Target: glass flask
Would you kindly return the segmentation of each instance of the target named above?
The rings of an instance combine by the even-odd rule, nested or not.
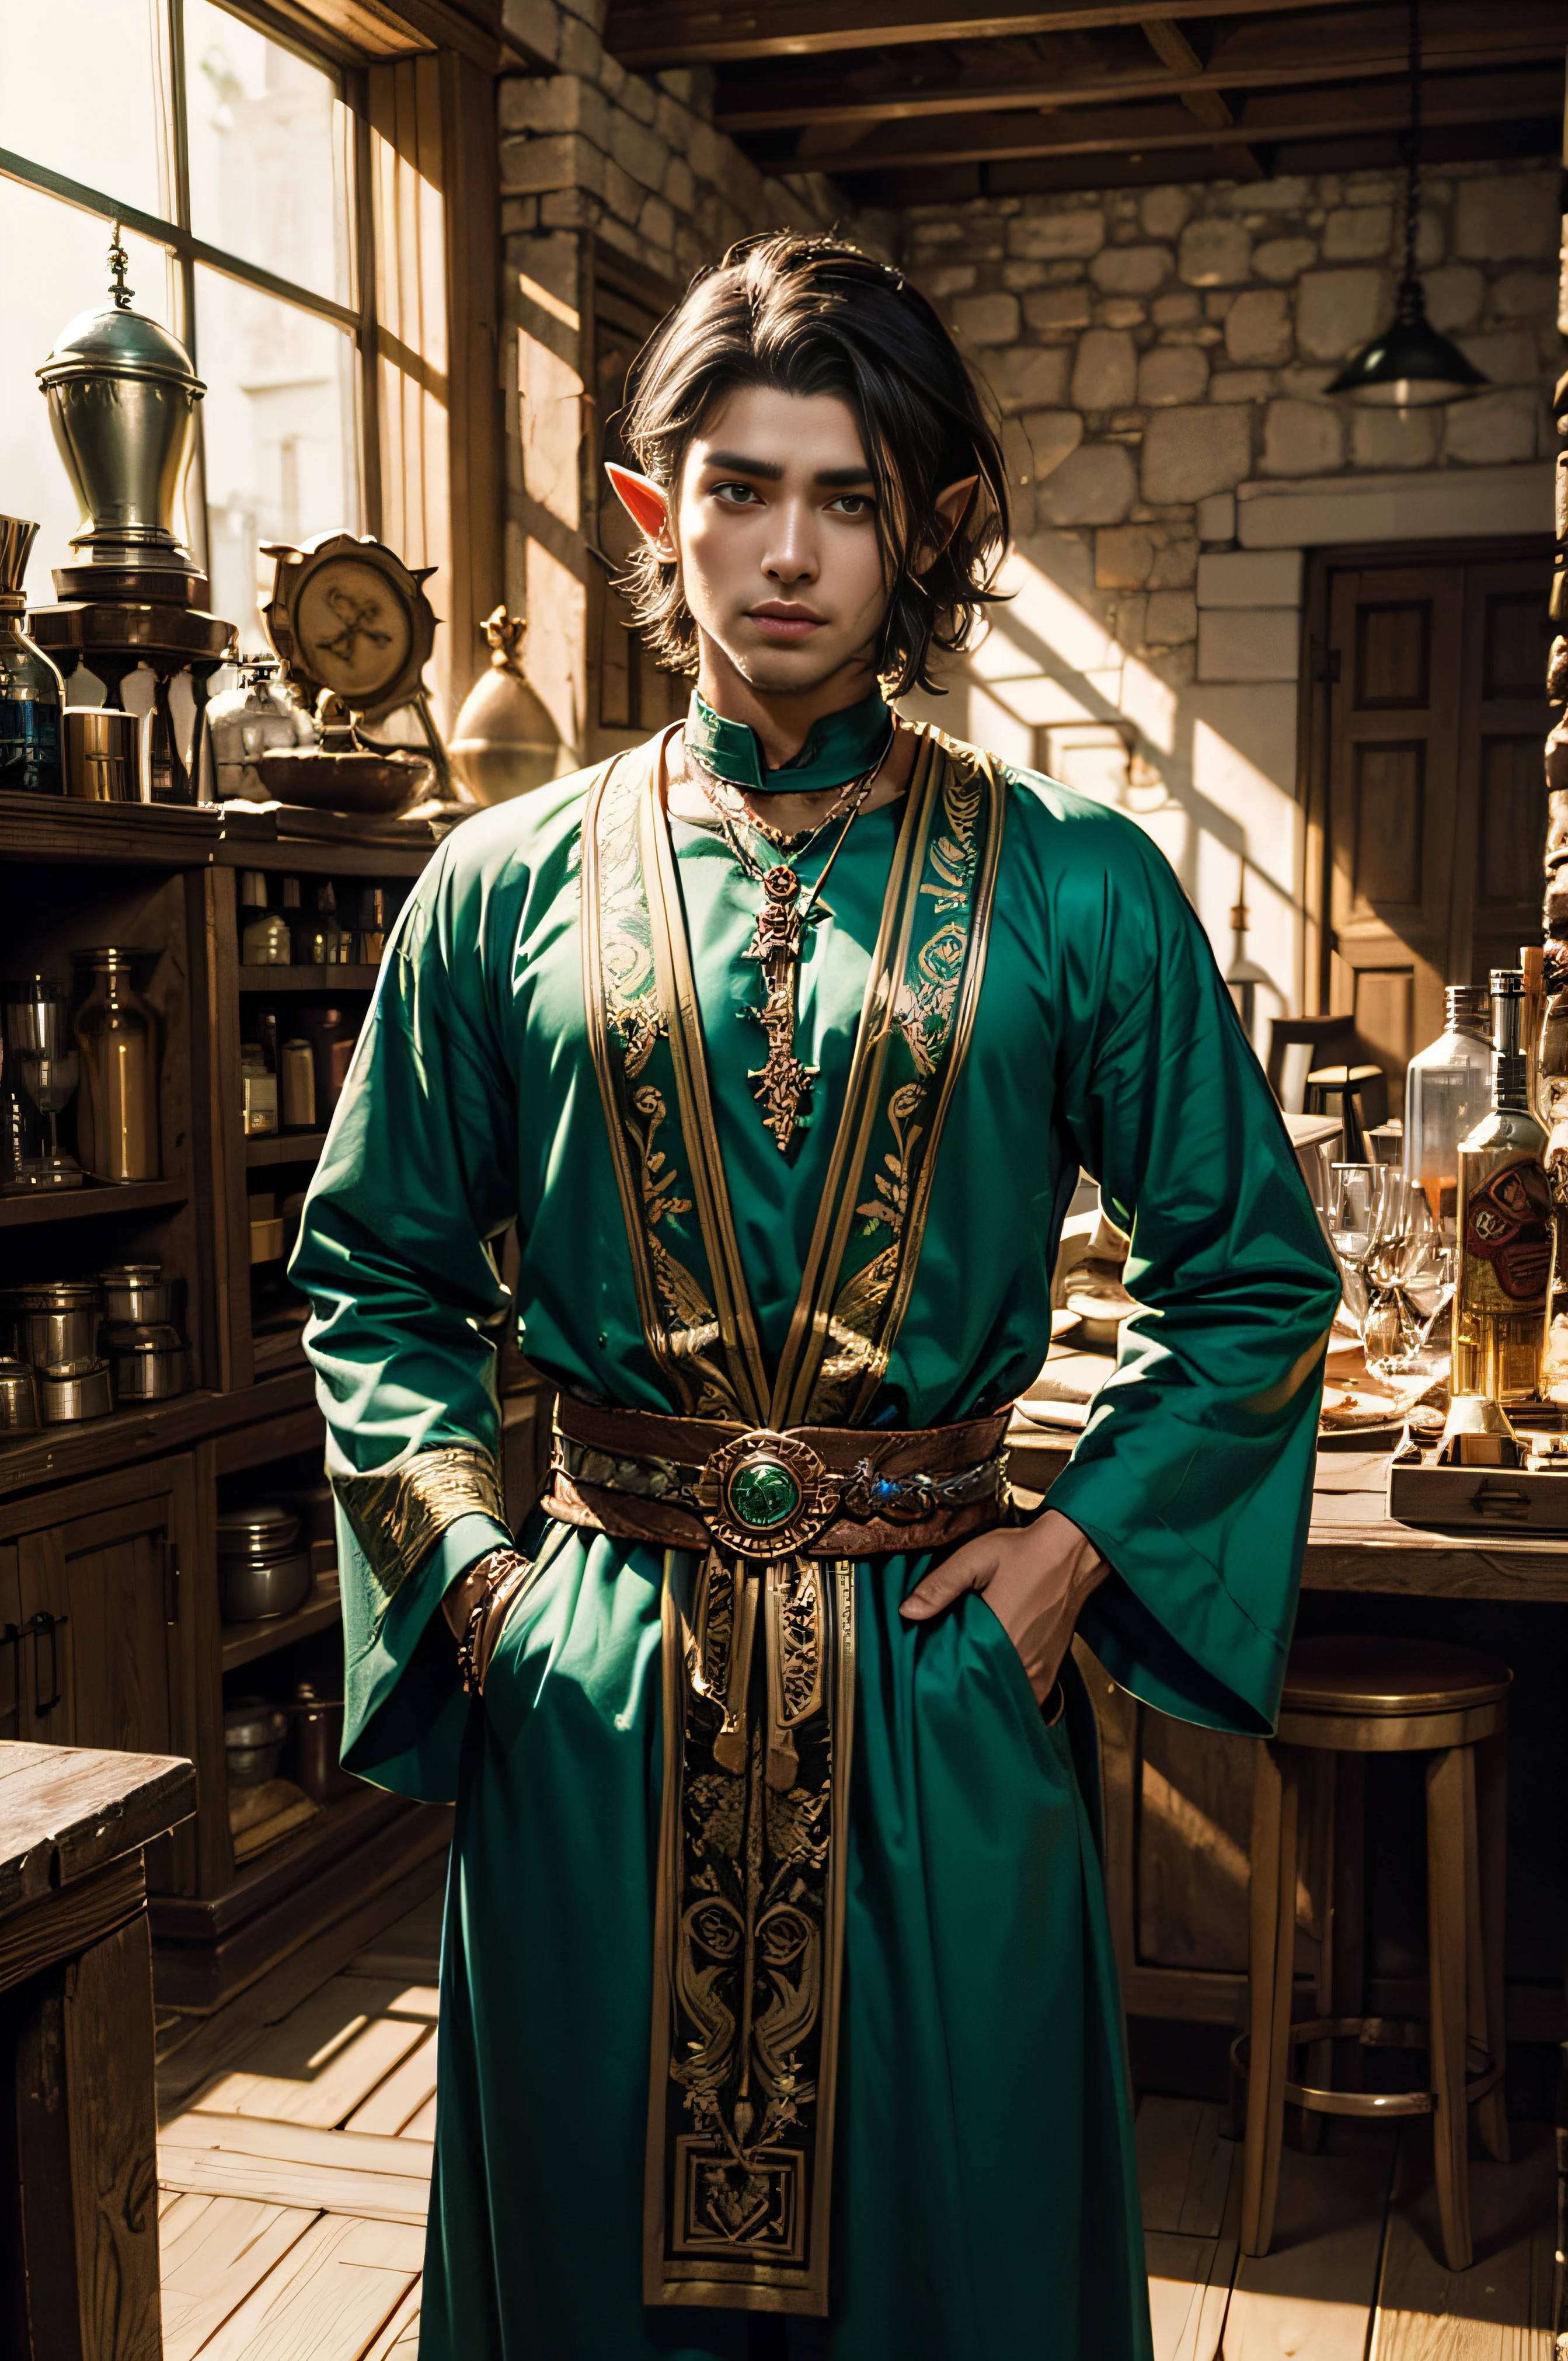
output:
[[[80,982],[84,975],[87,988],[74,1013],[73,1034],[81,1057],[81,1088],[77,1112],[78,1150],[82,1168],[99,1180],[126,1184],[159,1179],[157,1025],[153,1012],[131,982],[131,951],[115,946],[76,953]]]
[[[1456,1233],[1459,1144],[1491,1106],[1491,1056],[1488,990],[1484,986],[1451,985],[1446,989],[1446,1016],[1443,1034],[1409,1061],[1404,1119],[1404,1176],[1420,1185],[1444,1236],[1453,1242]]]

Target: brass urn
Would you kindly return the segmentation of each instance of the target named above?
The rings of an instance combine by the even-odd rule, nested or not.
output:
[[[37,375],[47,398],[55,441],[83,512],[83,528],[71,543],[81,562],[55,572],[56,593],[64,599],[159,600],[201,608],[209,585],[174,530],[176,506],[192,445],[195,406],[205,391],[182,345],[170,332],[132,308],[132,291],[124,284],[127,259],[116,225],[110,251],[110,302],[72,318]]]

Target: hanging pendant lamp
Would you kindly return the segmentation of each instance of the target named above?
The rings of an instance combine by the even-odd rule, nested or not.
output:
[[[1421,115],[1421,60],[1418,0],[1409,0],[1410,126],[1406,140],[1405,254],[1393,323],[1354,357],[1326,390],[1368,406],[1401,408],[1436,405],[1464,398],[1489,382],[1463,352],[1429,324],[1424,290],[1416,263],[1420,184]]]

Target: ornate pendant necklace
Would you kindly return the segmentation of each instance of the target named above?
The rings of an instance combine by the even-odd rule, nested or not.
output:
[[[768,1046],[763,1065],[747,1074],[765,1126],[782,1154],[810,1118],[801,1114],[818,1073],[796,1057],[797,984],[807,926],[828,913],[820,896],[833,864],[886,759],[886,748],[871,768],[847,785],[815,829],[791,836],[757,818],[731,782],[724,779],[688,743],[687,752],[736,862],[762,893],[746,956],[760,962],[764,986],[763,1002],[747,1010],[762,1025]],[[840,817],[844,823],[817,878],[803,897],[795,863]],[[781,857],[764,864],[751,854],[739,831],[746,825]]]

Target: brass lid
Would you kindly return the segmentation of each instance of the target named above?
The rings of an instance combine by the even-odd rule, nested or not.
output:
[[[127,256],[118,242],[117,223],[109,252],[112,277],[108,307],[80,313],[67,324],[53,350],[36,372],[44,389],[76,379],[105,376],[144,378],[181,385],[198,397],[206,391],[183,346],[170,331],[131,308],[132,291],[124,284]]]

